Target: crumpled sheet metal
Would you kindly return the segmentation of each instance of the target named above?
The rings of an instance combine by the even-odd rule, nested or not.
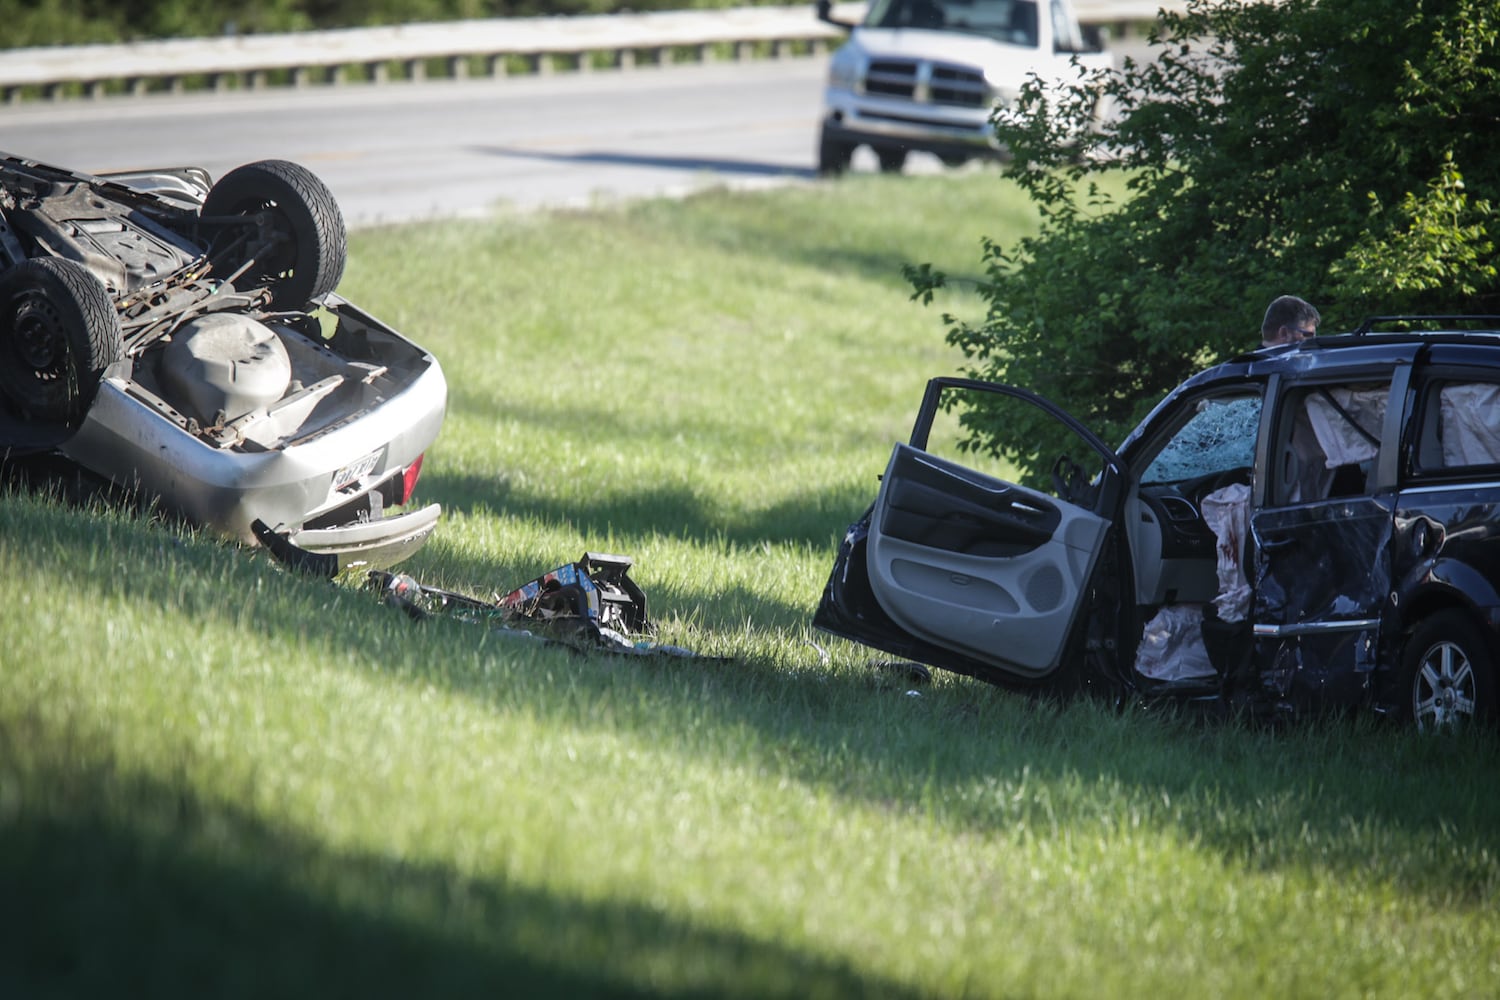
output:
[[[1294,543],[1266,545],[1266,539],[1261,540],[1256,583],[1256,621],[1290,624],[1306,621],[1333,621],[1364,616],[1384,602],[1389,572],[1392,521],[1387,513],[1380,516],[1329,517],[1291,531],[1278,531],[1278,535],[1295,536]]]
[[[1280,524],[1259,540],[1255,594],[1255,622],[1291,626],[1312,622],[1335,627],[1257,640],[1256,660],[1263,665],[1260,674],[1267,689],[1284,696],[1296,686],[1313,701],[1332,693],[1331,686],[1363,684],[1378,662],[1375,626],[1337,629],[1339,623],[1377,622],[1384,611],[1391,571],[1393,524],[1389,513],[1370,500],[1355,500],[1344,509],[1335,504],[1309,510],[1307,524]]]

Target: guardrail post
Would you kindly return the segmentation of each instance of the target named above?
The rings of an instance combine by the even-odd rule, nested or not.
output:
[[[460,55],[451,55],[446,58],[447,72],[449,77],[456,80],[467,78],[469,67],[467,57]]]

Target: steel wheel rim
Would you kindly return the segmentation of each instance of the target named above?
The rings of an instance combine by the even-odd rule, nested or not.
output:
[[[42,381],[53,381],[60,377],[68,350],[67,340],[61,320],[48,302],[39,296],[28,296],[18,304],[13,318],[14,346],[17,357]]]

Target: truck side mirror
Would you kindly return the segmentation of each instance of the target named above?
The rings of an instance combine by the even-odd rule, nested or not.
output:
[[[847,31],[853,30],[855,24],[834,18],[832,10],[832,0],[816,0],[816,13],[819,20]]]

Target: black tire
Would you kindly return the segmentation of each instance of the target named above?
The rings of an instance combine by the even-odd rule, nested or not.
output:
[[[75,427],[92,404],[103,370],[124,355],[121,325],[114,301],[98,278],[80,263],[56,257],[25,260],[0,276],[0,386],[12,407],[29,423]]]
[[[211,188],[200,213],[203,218],[250,215],[270,210],[271,228],[258,236],[272,238],[273,245],[258,255],[247,272],[234,283],[240,288],[268,287],[274,308],[292,309],[335,289],[342,275],[347,255],[347,234],[343,217],[331,192],[314,174],[297,164],[276,159],[250,163],[230,171]],[[230,275],[246,263],[246,254],[254,251],[245,242],[222,238],[214,242],[222,248],[214,262],[221,277]]]
[[[891,174],[898,174],[902,172],[907,158],[907,149],[899,148],[881,148],[876,150],[877,157],[881,172]]]
[[[837,176],[847,172],[851,163],[855,145],[831,137],[826,129],[820,135],[818,154],[818,174],[825,176]]]
[[[1439,730],[1475,720],[1491,720],[1494,716],[1496,699],[1494,661],[1491,644],[1466,614],[1449,608],[1429,616],[1411,629],[1402,652],[1399,695],[1403,717],[1422,731]]]

